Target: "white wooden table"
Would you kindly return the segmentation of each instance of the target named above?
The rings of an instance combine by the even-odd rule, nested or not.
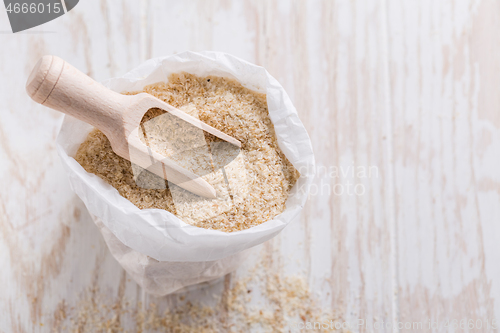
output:
[[[0,9],[0,332],[100,331],[89,322],[112,321],[114,326],[131,332],[152,331],[138,321],[137,313],[174,308],[179,296],[155,298],[144,293],[111,256],[83,204],[71,190],[55,150],[55,140],[63,115],[34,104],[24,92],[25,81],[36,60],[44,54],[58,55],[98,80],[120,75],[149,58],[187,50],[214,50],[227,52],[266,67],[288,91],[312,139],[319,169],[313,192],[301,217],[274,239],[256,249],[246,265],[250,267],[266,257],[266,271],[283,275],[304,274],[317,302],[333,311],[330,318],[354,322],[361,318],[371,325],[352,328],[353,332],[390,332],[398,329],[370,327],[376,322],[424,323],[424,328],[403,328],[401,332],[497,332],[491,326],[494,319],[500,327],[500,34],[500,2],[493,0],[384,0],[206,1],[81,1],[70,13],[25,33],[11,34],[6,12]],[[235,282],[249,274],[245,267],[215,285],[186,295],[195,302],[212,294],[224,297]],[[372,169],[371,174],[352,177],[349,167]],[[474,329],[459,327],[461,319],[474,320]],[[91,320],[82,323],[82,309],[91,309]],[[429,323],[439,322],[440,329],[427,329]],[[229,316],[223,310],[215,317]]]

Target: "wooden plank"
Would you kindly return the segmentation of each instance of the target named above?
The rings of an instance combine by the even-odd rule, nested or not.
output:
[[[325,1],[309,8],[317,8],[307,22],[319,22],[308,27],[309,35],[301,41],[295,40],[289,51],[296,55],[291,62],[294,75],[293,97],[299,110],[305,111],[305,121],[312,139],[318,162],[317,184],[318,194],[311,197],[302,221],[307,239],[303,242],[310,247],[309,252],[315,285],[318,290],[329,289],[329,305],[338,312],[343,319],[355,324],[359,318],[368,323],[368,327],[356,327],[351,330],[360,332],[373,331],[369,327],[375,322],[392,321],[391,234],[389,211],[391,197],[386,189],[391,186],[388,182],[387,127],[385,121],[387,111],[384,42],[383,8],[371,1],[339,2]],[[301,53],[315,53],[308,63],[300,60]],[[309,41],[311,50],[300,52],[302,46]],[[304,11],[298,8],[297,13]]]
[[[62,328],[64,312],[77,305],[83,294],[98,290],[120,297],[125,284],[130,295],[135,295],[136,284],[127,279],[123,271],[109,253],[98,231],[80,200],[72,192],[55,150],[55,138],[62,118],[61,114],[35,104],[29,99],[23,89],[30,70],[43,54],[54,54],[60,56],[98,80],[122,73],[139,64],[139,33],[130,28],[139,24],[141,14],[128,3],[117,1],[103,1],[99,3],[80,2],[73,11],[28,33],[1,34],[0,69],[1,73],[0,88],[1,111],[0,136],[1,180],[3,188],[0,194],[0,281],[4,287],[0,292],[0,331],[11,332],[44,332]],[[5,11],[0,11],[0,30],[10,31]]]
[[[9,162],[1,165],[3,184],[13,192],[1,194],[0,261],[7,269],[0,271],[0,281],[9,287],[0,291],[1,305],[0,328],[15,332],[78,329],[82,331],[125,328],[133,331],[150,330],[159,319],[155,313],[181,306],[181,299],[175,295],[159,299],[147,295],[131,281],[111,256],[82,204],[70,190],[54,149],[54,141],[61,118],[59,114],[35,105],[26,97],[22,87],[31,67],[42,54],[51,53],[62,57],[98,80],[121,74],[147,58],[188,50],[214,49],[227,52],[264,66],[280,81],[293,99],[312,138],[319,168],[311,197],[302,216],[278,237],[252,253],[245,267],[210,287],[185,294],[187,300],[205,300],[223,308],[215,319],[222,329],[230,321],[228,299],[235,295],[233,288],[250,276],[254,264],[263,275],[261,289],[275,287],[290,274],[304,275],[321,309],[329,309],[325,318],[357,322],[358,317],[369,322],[392,320],[391,203],[388,134],[387,113],[387,89],[383,8],[370,1],[340,2],[324,1],[243,1],[143,2],[140,6],[134,2],[103,1],[98,5],[84,1],[68,14],[39,28],[40,34],[1,35],[3,45],[17,52],[0,54],[2,75],[15,81],[1,80],[0,98],[8,102],[2,108],[2,122],[0,126],[1,158]],[[284,326],[283,316],[275,313],[271,317]],[[251,304],[266,298],[256,296]],[[32,160],[37,160],[37,168],[32,168]],[[371,331],[362,327],[353,331]],[[19,87],[13,95],[11,86]],[[260,282],[256,277],[249,284]]]
[[[498,303],[500,274],[497,241],[500,236],[500,175],[497,170],[500,159],[500,127],[498,90],[500,86],[499,66],[500,37],[494,33],[499,27],[499,3],[494,1],[433,1],[405,2],[388,0],[388,15],[392,109],[398,250],[400,322],[440,323],[440,329],[426,330],[436,332],[493,332],[492,321],[500,318],[500,308]],[[463,319],[475,321],[470,329],[443,328],[447,321],[457,320],[458,326]],[[418,331],[412,328],[403,331]]]
[[[391,204],[388,192],[387,145],[385,139],[388,134],[385,122],[387,108],[385,72],[383,8],[370,1],[358,1],[351,3],[324,1],[302,2],[255,1],[237,2],[213,1],[194,1],[181,6],[173,2],[152,3],[151,57],[166,55],[186,49],[195,50],[217,50],[233,54],[263,66],[282,83],[294,102],[311,136],[319,168],[312,195],[300,219],[291,224],[280,236],[266,244],[265,250],[271,258],[270,267],[282,275],[305,271],[312,288],[320,293],[324,306],[333,310],[331,317],[356,322],[359,317],[368,321],[392,321],[392,305],[391,228],[388,216]],[[350,173],[353,164],[358,167],[373,171],[371,177],[352,177]],[[355,184],[361,184],[357,188],[363,195],[352,195]],[[168,10],[176,19],[163,17]],[[340,194],[342,188],[346,193],[349,185],[351,194]]]
[[[225,51],[265,66],[289,91],[312,138],[320,169],[315,184],[319,194],[312,195],[303,215],[278,237],[250,256],[248,268],[264,257],[263,272],[278,272],[281,277],[304,270],[311,288],[323,292],[318,297],[324,306],[338,311],[331,316],[347,320],[419,322],[472,318],[492,321],[498,315],[499,275],[497,251],[500,181],[495,168],[499,161],[498,79],[496,75],[498,40],[491,32],[498,28],[496,1],[389,2],[386,7],[371,1],[339,2],[317,0],[308,2],[228,1],[145,2],[143,7],[131,2],[103,1],[98,5],[82,2],[71,13],[39,28],[40,34],[0,35],[2,46],[17,52],[0,53],[1,78],[0,91],[2,120],[0,127],[1,181],[11,191],[0,193],[0,260],[2,267],[0,283],[8,287],[0,290],[0,330],[19,332],[46,331],[72,325],[87,330],[97,323],[136,330],[147,327],[136,314],[151,315],[151,302],[161,311],[179,305],[177,296],[158,299],[145,295],[127,276],[110,255],[81,202],[71,193],[54,150],[54,141],[61,115],[32,105],[23,92],[24,80],[37,58],[45,53],[57,54],[99,80],[122,73],[139,64],[142,59],[181,51],[211,49]],[[395,176],[398,261],[399,315],[393,316],[392,260],[396,255],[392,246],[392,169]],[[187,293],[187,299],[210,299],[210,293],[229,299],[231,286],[246,277],[246,268],[205,290]],[[353,166],[376,166],[377,176],[361,177],[334,175]],[[333,191],[347,190],[347,181],[363,184],[364,195],[336,195]],[[386,61],[390,61],[390,105],[387,101]],[[389,59],[385,58],[385,26],[389,34]],[[0,30],[8,30],[5,14],[0,13]],[[228,308],[217,317],[220,322],[228,321]],[[90,312],[86,322],[76,317],[83,311]],[[141,7],[147,14],[141,19]],[[143,24],[143,30],[132,28]]]

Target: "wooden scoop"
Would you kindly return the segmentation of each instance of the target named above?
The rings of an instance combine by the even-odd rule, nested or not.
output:
[[[35,66],[27,81],[26,88],[29,95],[35,102],[72,116],[92,125],[102,131],[110,141],[112,149],[116,154],[149,171],[195,194],[209,198],[216,198],[216,193],[213,187],[197,175],[152,150],[139,139],[140,122],[146,112],[152,108],[159,108],[203,130],[235,145],[241,148],[241,143],[237,140],[160,100],[146,93],[142,93],[135,95],[123,95],[106,88],[58,57],[48,55],[41,58]]]

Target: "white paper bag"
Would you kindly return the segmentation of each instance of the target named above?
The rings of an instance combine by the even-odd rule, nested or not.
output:
[[[314,173],[314,157],[309,137],[292,103],[284,89],[265,69],[228,54],[217,52],[184,52],[179,54],[149,60],[123,76],[105,81],[104,85],[117,92],[139,91],[146,85],[166,80],[171,73],[186,72],[201,76],[215,75],[236,79],[245,87],[266,94],[269,113],[274,126],[280,148],[301,175],[286,202],[286,210],[271,220],[246,230],[229,233],[195,227],[185,223],[168,211],[157,209],[139,209],[128,200],[119,195],[118,191],[97,176],[86,172],[74,158],[77,150],[93,127],[70,116],[65,116],[57,141],[57,150],[68,173],[72,188],[85,204],[104,237],[112,254],[135,280],[148,292],[159,295],[164,295],[193,284],[215,279],[234,270],[241,261],[242,252],[275,236],[300,212],[308,196],[309,189]]]

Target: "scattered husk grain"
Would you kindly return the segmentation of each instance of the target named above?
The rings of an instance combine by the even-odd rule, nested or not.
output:
[[[243,274],[232,274],[225,277],[223,290],[215,284],[200,290],[170,295],[164,298],[151,298],[143,303],[129,300],[125,297],[117,299],[96,288],[84,292],[72,308],[62,301],[53,317],[58,319],[54,326],[54,331],[81,333],[91,332],[96,333],[111,333],[122,332],[149,333],[166,332],[171,333],[266,332],[295,332],[304,331],[297,328],[298,324],[328,323],[329,327],[320,326],[307,329],[307,332],[350,332],[341,328],[335,329],[333,325],[343,322],[341,311],[326,307],[316,294],[312,292],[305,274],[299,273],[285,276],[275,271],[283,271],[271,265],[268,254],[262,253],[260,262]],[[204,294],[211,295],[202,301],[197,298]]]

